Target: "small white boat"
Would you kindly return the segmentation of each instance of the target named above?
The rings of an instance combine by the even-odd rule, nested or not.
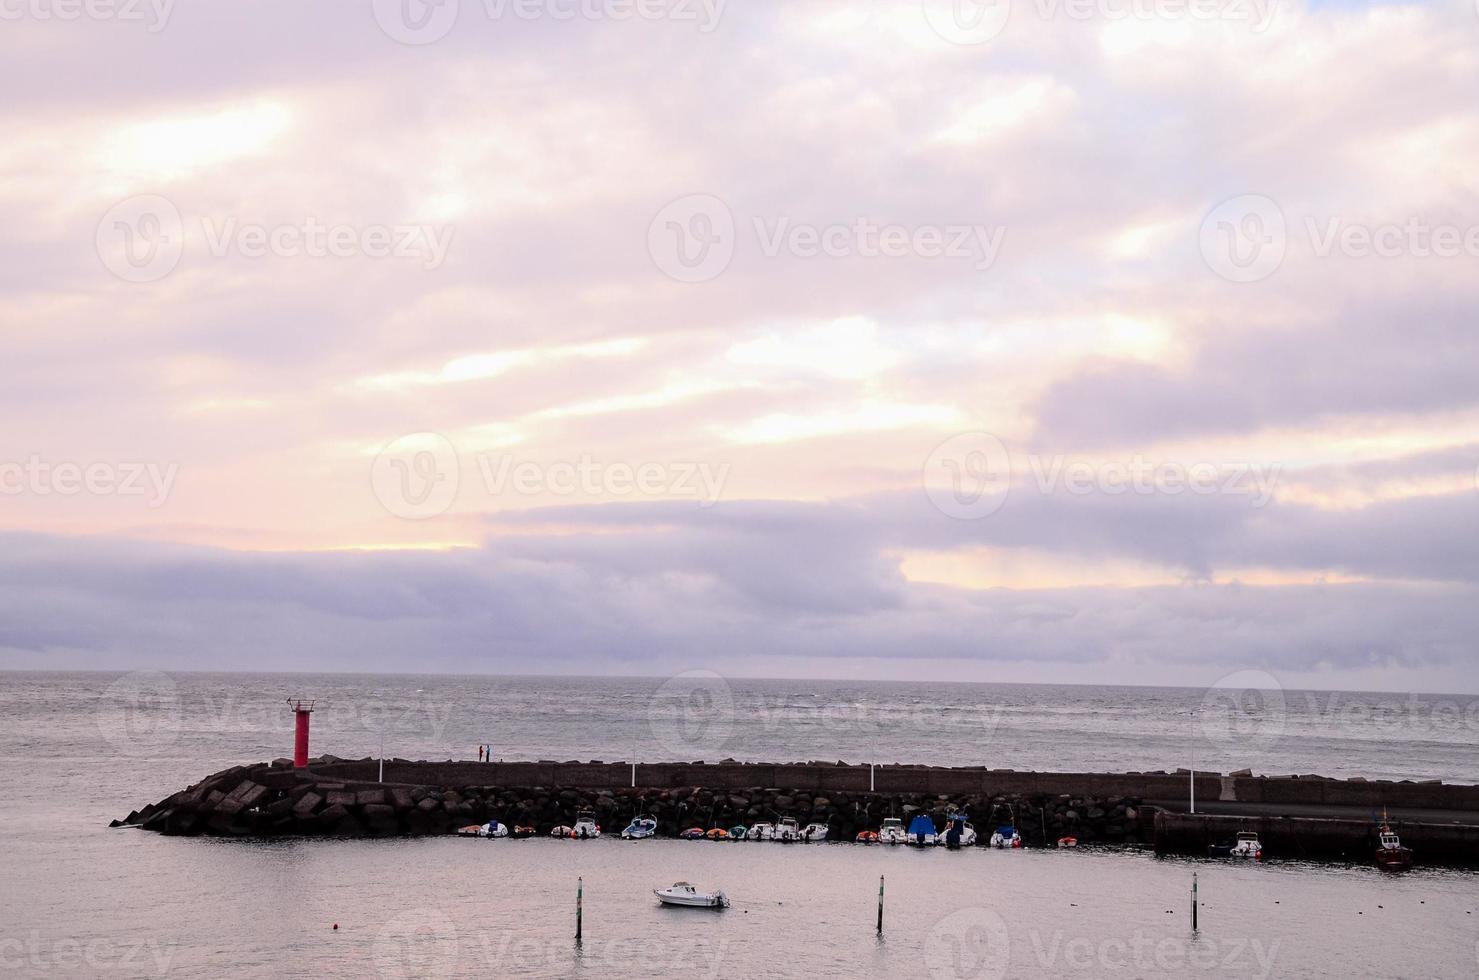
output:
[[[793,842],[801,839],[801,832],[795,817],[783,817],[775,826],[773,839],[784,842]]]
[[[466,826],[458,829],[456,833],[462,836],[473,836],[485,838],[505,838],[509,836],[509,828],[495,820],[491,820],[485,824]]]
[[[878,833],[878,842],[885,844],[902,844],[907,842],[907,836],[900,818],[890,817],[883,820],[882,825]]]
[[[594,839],[601,837],[601,829],[596,822],[594,810],[580,810],[577,814],[572,830],[571,836],[578,839]]]
[[[950,849],[974,846],[977,842],[977,834],[972,824],[966,820],[965,814],[953,812],[947,816],[946,828],[942,834],[937,835],[936,843],[943,845]]]
[[[812,822],[800,831],[800,839],[805,842],[819,842],[826,841],[828,837],[828,825],[824,823]]]
[[[621,832],[622,839],[634,840],[645,839],[655,836],[657,828],[657,823],[655,819],[648,817],[637,817]]]
[[[750,826],[746,832],[744,839],[748,841],[767,841],[775,839],[775,828],[773,824],[762,822]]]
[[[1238,832],[1235,841],[1216,844],[1209,846],[1209,857],[1227,857],[1258,860],[1262,858],[1262,848],[1257,834],[1252,832]]]
[[[1013,825],[1002,825],[993,833],[989,843],[991,847],[999,849],[1017,849],[1022,847],[1022,839]]]
[[[654,893],[661,903],[665,905],[688,907],[727,908],[731,904],[723,891],[700,892],[690,883],[680,881],[666,889],[654,889]]]

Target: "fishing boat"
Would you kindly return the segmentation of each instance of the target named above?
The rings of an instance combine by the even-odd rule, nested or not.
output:
[[[864,830],[859,832],[855,837],[855,843],[871,844],[879,842],[880,836],[879,832],[875,831]]]
[[[744,839],[750,841],[767,841],[775,839],[775,825],[765,822],[761,822],[752,825],[748,828]]]
[[[723,891],[700,892],[691,883],[680,881],[665,889],[654,889],[654,893],[662,904],[671,906],[686,907],[721,908],[729,907],[729,900]]]
[[[680,832],[679,837],[685,840],[701,840],[705,838],[706,831],[701,827],[691,827]]]
[[[800,839],[800,830],[796,818],[787,816],[782,818],[775,826],[773,839],[783,842],[793,842]]]
[[[713,841],[721,841],[729,839],[729,831],[723,828],[711,828],[706,834],[707,839]]]
[[[933,846],[936,842],[936,829],[932,818],[926,814],[920,813],[912,819],[907,832],[906,843],[913,846]]]
[[[890,817],[884,819],[876,839],[881,843],[892,845],[906,843],[907,837],[901,818]]]
[[[657,826],[657,821],[650,817],[639,816],[633,819],[629,825],[621,833],[622,839],[637,840],[651,838],[656,834]]]
[[[805,842],[821,842],[827,840],[829,828],[825,823],[814,822],[809,824],[800,831],[800,839]]]
[[[577,813],[575,822],[570,836],[580,839],[594,839],[601,837],[601,828],[596,822],[596,816],[593,810],[581,810]]]
[[[1257,833],[1244,831],[1237,833],[1235,841],[1221,842],[1209,846],[1208,852],[1210,857],[1227,857],[1257,860],[1262,858],[1262,849]]]
[[[1391,829],[1384,810],[1378,836],[1378,844],[1374,855],[1376,864],[1384,870],[1400,871],[1411,868],[1413,863],[1413,853],[1411,849],[1401,844],[1399,836]]]
[[[998,826],[990,839],[990,846],[999,849],[1017,849],[1023,846],[1022,838],[1012,824]]]
[[[977,834],[972,824],[967,821],[964,813],[952,812],[947,817],[945,832],[937,837],[937,843],[942,843],[949,849],[974,846],[977,842]]]
[[[508,827],[495,820],[490,820],[486,824],[461,827],[455,832],[461,836],[473,836],[483,838],[504,838],[509,836],[510,832]]]

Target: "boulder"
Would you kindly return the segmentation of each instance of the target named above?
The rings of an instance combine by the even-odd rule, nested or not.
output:
[[[300,797],[291,809],[295,818],[302,819],[309,817],[323,802],[323,798],[316,793],[309,791]]]

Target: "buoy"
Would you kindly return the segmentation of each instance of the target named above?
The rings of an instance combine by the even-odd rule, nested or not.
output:
[[[337,931],[339,927],[337,923],[338,922],[334,923],[333,922],[332,930]]]

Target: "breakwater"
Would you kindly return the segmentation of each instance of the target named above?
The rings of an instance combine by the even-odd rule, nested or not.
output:
[[[232,767],[113,822],[173,835],[365,837],[438,834],[489,820],[533,826],[540,835],[589,808],[607,833],[616,833],[637,813],[656,818],[660,836],[673,836],[690,827],[726,827],[793,816],[803,823],[826,823],[832,840],[850,840],[859,830],[876,829],[884,818],[930,814],[941,827],[949,810],[963,810],[983,832],[998,824],[1013,821],[1028,846],[1051,845],[1066,835],[1087,843],[1153,844],[1164,852],[1205,853],[1205,844],[1242,828],[1267,830],[1270,853],[1331,857],[1361,854],[1370,835],[1371,821],[1263,816],[1210,818],[1165,812],[1156,804],[1181,799],[1188,789],[1189,773],[1072,774],[906,766],[858,766],[824,763],[765,765],[733,763],[644,764],[588,762],[385,762],[382,784],[377,761],[322,757],[297,770],[287,761]],[[1198,799],[1257,804],[1275,814],[1280,806],[1417,807],[1463,811],[1479,804],[1479,787],[1298,777],[1259,777],[1213,774],[1197,774]],[[1479,829],[1430,831],[1412,823],[1406,831],[1435,860],[1471,862],[1479,858]]]

